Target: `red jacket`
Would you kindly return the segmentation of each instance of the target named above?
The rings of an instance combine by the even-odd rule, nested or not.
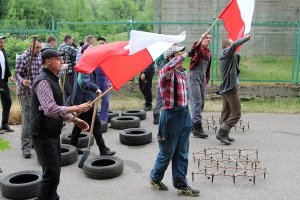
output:
[[[196,52],[195,57],[194,55],[191,59],[190,65],[190,69],[192,69],[199,64],[200,60],[207,60],[208,62],[208,64],[206,72],[206,83],[209,83],[210,75],[211,56],[211,53],[209,49],[209,48],[204,47],[201,43],[197,46],[196,47],[197,42],[195,42],[192,47]]]

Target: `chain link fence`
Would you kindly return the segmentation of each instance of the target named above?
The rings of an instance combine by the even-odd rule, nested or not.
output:
[[[239,53],[241,55],[240,74],[241,81],[248,82],[283,82],[297,84],[299,83],[300,47],[300,22],[290,23],[279,22],[281,23],[252,23],[251,40],[243,45]],[[62,21],[56,22],[53,18],[51,23],[51,28],[43,28],[39,27],[35,29],[21,26],[19,29],[9,29],[9,26],[1,26],[0,33],[18,38],[29,38],[34,34],[42,35],[42,40],[49,34],[54,34],[58,40],[58,45],[62,42],[64,35],[68,33],[73,35],[76,43],[82,42],[87,35],[92,35],[105,37],[110,42],[128,40],[130,30],[138,30],[166,34],[180,34],[183,30],[187,32],[186,40],[180,44],[186,46],[187,51],[192,46],[193,42],[197,41],[203,32],[207,31],[215,19],[211,19],[211,21],[201,22],[140,22],[132,20],[125,22],[66,22]],[[220,82],[219,62],[218,58],[221,52],[221,41],[227,34],[221,21],[220,21],[211,29],[212,39],[210,47],[212,53],[211,78],[211,83]],[[9,55],[13,55],[9,59],[15,58],[15,53],[13,48],[12,51],[8,51]],[[9,66],[14,67],[13,60]],[[189,64],[187,59],[185,65]],[[7,45],[10,42],[8,37]]]

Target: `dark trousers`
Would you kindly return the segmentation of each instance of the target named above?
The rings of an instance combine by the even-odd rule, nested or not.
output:
[[[7,128],[8,124],[9,115],[12,102],[12,101],[9,88],[7,84],[8,83],[3,80],[1,81],[0,82],[0,92],[1,96],[2,110],[2,120],[1,127],[3,128]]]
[[[59,199],[57,192],[57,188],[60,180],[61,164],[61,158],[60,139],[59,137],[53,138],[43,138],[35,136],[32,136],[32,141],[35,147],[36,154],[42,165],[42,172],[43,170],[42,180],[39,186],[37,197],[38,200],[55,200]]]
[[[144,97],[145,101],[145,106],[152,106],[152,81],[154,74],[154,72],[147,72],[149,73],[145,73],[145,80],[141,80],[139,77],[139,87]]]
[[[71,74],[66,74],[65,78],[64,89],[64,96],[66,102],[68,98],[71,94],[73,90],[74,80],[74,78],[75,74],[73,73],[69,73]]]
[[[100,151],[103,151],[106,147],[103,139],[102,134],[100,131],[101,124],[100,120],[97,115],[96,115],[93,132],[96,142]],[[72,145],[77,147],[78,143],[79,136],[81,132],[81,129],[75,125],[72,131],[71,139],[71,143]],[[83,120],[86,121],[91,127],[91,123],[93,114],[93,109],[91,109],[85,113],[80,114],[78,117]]]
[[[239,96],[236,88],[233,89],[225,93],[223,93],[223,106],[221,114],[220,123],[221,124],[226,123],[228,126],[233,127],[236,125],[241,117],[241,104]]]

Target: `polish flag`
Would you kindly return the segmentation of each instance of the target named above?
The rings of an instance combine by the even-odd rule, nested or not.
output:
[[[220,18],[223,20],[226,31],[227,30],[228,34],[228,38],[232,39],[234,41],[238,39],[242,38],[249,33],[251,29],[251,25],[254,9],[255,4],[255,0],[231,0],[231,1],[219,16],[218,18]]]
[[[178,35],[166,35],[132,30],[130,33],[130,41],[116,42],[97,46],[86,50],[75,67],[76,71],[84,73],[91,73],[99,66],[112,84],[114,89],[117,90],[128,81],[147,67],[153,62],[162,54],[170,48],[174,43],[178,43],[184,41],[186,36],[186,31]]]

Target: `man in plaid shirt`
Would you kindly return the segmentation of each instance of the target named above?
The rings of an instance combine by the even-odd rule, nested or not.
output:
[[[198,196],[201,191],[193,189],[188,185],[186,177],[187,173],[188,165],[189,137],[192,125],[192,121],[190,115],[187,103],[187,83],[185,70],[182,66],[183,60],[188,56],[193,56],[195,52],[194,50],[181,55],[180,50],[177,46],[174,46],[166,52],[166,57],[169,62],[160,70],[159,75],[160,90],[163,102],[164,109],[161,113],[157,138],[158,138],[159,150],[154,166],[150,174],[150,184],[156,189],[165,191],[169,188],[160,181],[164,178],[164,174],[171,160],[172,162],[172,170],[173,186],[177,189],[179,194],[190,196]]]
[[[58,51],[62,52],[64,55],[63,54],[63,59],[64,63],[68,65],[68,67],[65,73],[66,73],[64,87],[64,96],[66,101],[71,94],[73,89],[74,76],[74,67],[76,63],[76,60],[77,50],[73,45],[73,38],[71,35],[67,34],[64,38],[64,43],[59,46]]]
[[[30,62],[34,41],[32,41],[29,49],[25,51],[22,55],[20,55],[16,62],[14,78],[17,84],[17,92],[20,104],[21,104],[22,122],[22,126],[21,141],[23,156],[25,158],[31,158],[31,152],[32,144],[30,132],[29,128],[30,124],[30,118],[31,106],[30,104],[32,83],[36,76],[40,74],[42,61],[41,58],[41,52],[42,44],[40,40],[36,39],[34,50],[33,54],[34,54],[31,67],[31,71],[28,71],[29,69]]]

